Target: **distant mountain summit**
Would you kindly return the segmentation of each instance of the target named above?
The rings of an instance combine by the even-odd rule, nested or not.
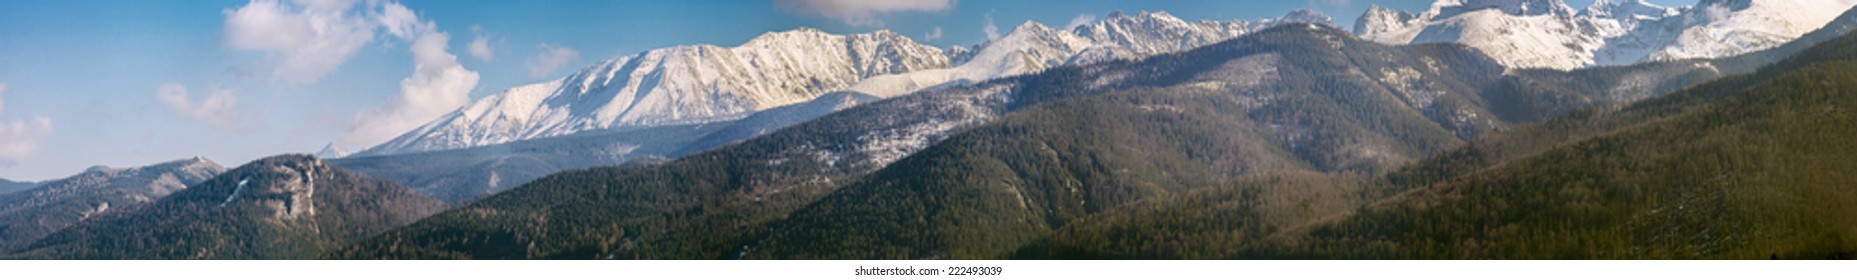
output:
[[[886,30],[842,36],[808,28],[766,33],[734,48],[709,45],[675,46],[607,60],[561,79],[515,87],[473,102],[434,121],[377,146],[359,152],[360,157],[458,149],[590,131],[718,122],[739,119],[758,111],[804,102],[835,91],[853,91],[885,98],[937,86],[972,83],[1000,77],[1037,72],[1058,65],[1084,64],[1180,51],[1233,38],[1276,24],[1295,22],[1328,23],[1328,16],[1302,9],[1278,19],[1187,22],[1164,12],[1113,15],[1099,22],[1064,31],[1028,21],[1004,35],[974,47],[935,48]]]
[[[317,158],[332,159],[345,157],[351,154],[348,150],[340,148],[333,143],[329,143],[323,148],[314,154]]]
[[[0,179],[0,194],[1,194],[24,190],[36,186],[36,184],[32,182],[19,181],[15,181],[4,179]]]
[[[1512,68],[1536,68],[1569,69],[1600,65],[1620,65],[1640,62],[1725,57],[1776,47],[1823,26],[1844,11],[1857,4],[1857,0],[1705,0],[1694,6],[1671,8],[1658,6],[1641,0],[1599,0],[1582,10],[1576,10],[1559,0],[1439,0],[1426,11],[1416,14],[1373,6],[1357,20],[1354,32],[1367,39],[1388,44],[1461,43],[1484,52]]]

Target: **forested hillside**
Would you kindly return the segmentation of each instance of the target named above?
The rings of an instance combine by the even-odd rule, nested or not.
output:
[[[319,159],[303,155],[287,155],[266,158],[228,171],[214,178],[174,193],[136,210],[116,212],[87,220],[36,242],[15,257],[49,259],[307,259],[322,256],[324,251],[409,223],[443,209],[444,204],[389,181],[360,175],[326,165]]]
[[[1585,111],[1569,117],[1483,137],[1467,145],[1366,181],[1345,176],[1307,175],[1301,191],[1361,190],[1363,197],[1387,197],[1340,207],[1318,207],[1345,199],[1310,199],[1293,207],[1273,202],[1267,195],[1285,187],[1280,177],[1245,180],[1191,195],[1158,199],[1086,219],[1016,253],[1015,258],[1524,258],[1529,259],[1850,258],[1857,247],[1857,230],[1847,226],[1857,197],[1847,194],[1857,180],[1840,171],[1857,167],[1840,160],[1855,152],[1837,143],[1854,136],[1852,116],[1838,105],[1856,101],[1857,38],[1847,35],[1753,73],[1725,78],[1613,111]],[[1332,214],[1302,222],[1284,223],[1268,214],[1288,210]]]

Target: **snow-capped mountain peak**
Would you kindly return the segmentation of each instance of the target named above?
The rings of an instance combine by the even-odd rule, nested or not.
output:
[[[370,155],[390,154],[462,148],[605,129],[714,122],[735,119],[759,110],[806,101],[872,76],[948,67],[945,51],[888,31],[846,35],[830,34],[810,27],[791,30],[766,33],[732,49],[713,45],[674,46],[606,60],[558,80],[520,86],[481,99],[388,142],[361,152]]]
[[[350,152],[337,146],[334,143],[330,143],[313,155],[317,157],[325,159],[332,159],[345,157],[350,154]]]
[[[1605,18],[1645,20],[1652,20],[1681,14],[1681,9],[1660,6],[1641,0],[1596,0],[1593,4],[1581,11],[1581,15]]]
[[[1640,0],[1597,0],[1592,5],[1581,11],[1580,16],[1594,18],[1614,24],[1618,33],[1622,33],[1636,28],[1640,22],[1653,21],[1678,15],[1682,13],[1683,9],[1660,6]]]
[[[1096,63],[1120,59],[1133,59],[1156,54],[1181,51],[1230,39],[1278,24],[1308,22],[1330,24],[1328,16],[1313,11],[1299,10],[1280,18],[1253,21],[1237,20],[1218,21],[1214,20],[1186,21],[1165,12],[1142,12],[1134,14],[1114,12],[1104,19],[1067,30],[1057,30],[1036,22],[1025,22],[1008,33],[977,46],[957,67],[874,77],[853,86],[850,90],[885,97],[906,94],[917,90],[950,84],[962,84],[1015,75],[1038,72],[1054,66]]]
[[[1353,31],[1357,34],[1384,34],[1391,31],[1403,29],[1410,25],[1415,16],[1411,13],[1382,7],[1377,5],[1371,5],[1363,15],[1357,19]]]
[[[1284,15],[1273,20],[1269,23],[1276,24],[1303,23],[1326,25],[1332,25],[1332,19],[1329,15],[1318,12],[1314,10],[1306,9],[1297,9],[1289,12]]]
[[[558,80],[515,87],[471,103],[443,117],[359,154],[378,155],[456,149],[599,130],[716,122],[736,119],[761,110],[802,102],[835,91],[853,91],[881,97],[896,96],[935,86],[968,83],[1041,71],[1058,65],[1091,63],[1181,51],[1233,38],[1276,24],[1298,22],[1328,23],[1328,16],[1310,11],[1296,11],[1275,20],[1186,21],[1165,12],[1146,12],[1130,15],[1117,13],[1097,22],[1062,31],[1031,20],[1021,24],[1006,34],[974,47],[941,49],[917,43],[907,37],[887,30],[860,34],[840,35],[809,28],[764,33],[736,47],[706,45],[674,46],[606,60]]]
[[[1570,69],[1598,65],[1626,64],[1647,61],[1729,56],[1774,47],[1822,26],[1840,13],[1857,4],[1857,0],[1705,0],[1692,7],[1666,8],[1638,0],[1599,0],[1577,12],[1560,0],[1438,0],[1428,10],[1417,15],[1373,6],[1358,20],[1355,30],[1362,38],[1388,44],[1434,43],[1444,42],[1459,43],[1480,50],[1512,68],[1541,68]]]
[[[1506,14],[1520,16],[1555,15],[1574,15],[1577,11],[1567,4],[1560,0],[1445,0],[1434,3],[1431,14],[1440,17],[1445,17],[1488,9],[1494,9]]]
[[[1651,61],[1722,57],[1763,50],[1783,44],[1824,26],[1843,12],[1857,5],[1857,0],[1705,0],[1692,7],[1680,8],[1678,13],[1658,19],[1641,21],[1626,34],[1608,39],[1608,48],[1599,52],[1597,64],[1602,65],[1628,64],[1643,61]]]

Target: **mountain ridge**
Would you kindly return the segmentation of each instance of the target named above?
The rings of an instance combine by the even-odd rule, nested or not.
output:
[[[1471,49],[1455,45],[1384,46],[1355,39],[1344,31],[1312,24],[1288,24],[1187,52],[1089,65],[1062,66],[1034,74],[960,85],[855,106],[744,142],[647,166],[593,168],[556,174],[389,232],[331,255],[332,259],[462,258],[461,259],[953,258],[999,256],[1026,236],[1037,236],[1036,224],[1005,243],[955,243],[974,231],[959,229],[958,222],[932,228],[862,224],[856,221],[921,221],[923,209],[947,209],[958,205],[884,208],[869,201],[942,201],[938,194],[969,190],[1007,196],[974,196],[983,206],[1020,205],[985,178],[1026,178],[1022,182],[1040,182],[1035,190],[1030,186],[1020,193],[1031,200],[1023,204],[1060,203],[1049,209],[1075,209],[1076,200],[1040,200],[1063,186],[1062,174],[1101,174],[1167,166],[1165,160],[1181,153],[1115,153],[1114,150],[1058,149],[1060,143],[1071,147],[1101,147],[1119,142],[1079,136],[1082,143],[1044,142],[1076,168],[1027,167],[1023,170],[982,159],[937,161],[994,152],[1039,155],[1039,139],[1009,142],[974,140],[980,134],[1032,134],[1039,126],[1004,126],[999,123],[1037,123],[1051,104],[1112,102],[1118,113],[1079,108],[1080,112],[1111,123],[1072,123],[1056,131],[1098,131],[1123,137],[1171,137],[1158,143],[1257,143],[1248,148],[1191,148],[1187,158],[1215,158],[1213,171],[1192,174],[1244,174],[1252,170],[1305,169],[1337,172],[1373,172],[1449,147],[1463,139],[1548,114],[1510,119],[1487,112],[1490,99],[1516,93],[1494,85],[1527,86],[1514,76],[1503,75],[1502,66]],[[1108,207],[1140,196],[1119,196],[1127,191],[1169,190],[1164,181],[1096,177],[1109,185],[1074,185],[1091,207]],[[1136,125],[1114,123],[1123,113],[1142,116],[1136,119],[1172,119],[1201,126],[1234,122],[1247,124],[1246,129],[1169,130],[1166,125]],[[1013,212],[965,208],[963,222],[1012,221],[995,226],[1021,225]],[[902,246],[862,246],[837,252],[855,241],[897,236],[931,237],[927,239],[904,239]],[[1128,156],[1164,160],[1151,164],[1119,161],[1109,166],[1089,164]],[[1241,133],[1250,140],[1216,141],[1199,133]],[[962,250],[937,254],[923,244],[963,244]],[[1212,113],[1220,118],[1173,117],[1185,112]],[[989,166],[985,177],[960,172],[977,166]],[[1140,133],[1114,132],[1115,127],[1153,128]],[[1338,65],[1355,71],[1328,71],[1310,65]],[[832,213],[861,213],[858,219],[839,220]],[[1061,220],[1089,212],[1068,212],[1048,217]],[[1224,150],[1267,151],[1221,155]],[[1280,84],[1273,76],[1297,82]]]
[[[759,110],[803,102],[834,91],[849,90],[885,98],[952,83],[969,83],[1039,71],[1055,65],[1083,64],[1178,51],[1235,37],[1272,24],[1328,20],[1326,16],[1304,9],[1277,19],[1254,21],[1239,20],[1186,22],[1161,11],[1111,17],[1073,30],[1056,30],[1030,20],[1001,37],[972,48],[936,49],[887,30],[841,36],[810,28],[765,33],[731,49],[712,45],[676,46],[610,59],[558,80],[515,87],[471,102],[462,108],[382,144],[362,150],[356,155],[367,156],[464,148],[519,140],[566,135],[588,130],[707,123],[737,119]]]
[[[1439,0],[1426,11],[1416,14],[1373,6],[1357,20],[1355,33],[1381,43],[1404,44],[1451,42],[1469,45],[1497,58],[1513,68],[1547,68],[1565,70],[1601,65],[1624,65],[1638,62],[1727,57],[1779,46],[1824,25],[1840,13],[1857,5],[1857,0],[1768,0],[1732,2],[1702,1],[1694,6],[1667,8],[1639,0],[1601,0],[1578,12],[1560,1],[1470,0]],[[1552,12],[1541,13],[1537,6],[1550,7]]]
[[[134,210],[224,172],[225,168],[201,156],[136,167],[122,168],[94,167],[85,172],[68,177],[39,183],[35,188],[0,195],[0,254],[4,254],[59,231],[87,220],[105,215]]]
[[[393,182],[368,177],[326,165],[322,160],[308,155],[284,155],[264,158],[233,169],[132,211],[101,215],[50,235],[21,250],[14,257],[32,259],[291,259],[314,258],[323,251],[423,217],[444,208],[443,203],[420,195]]]

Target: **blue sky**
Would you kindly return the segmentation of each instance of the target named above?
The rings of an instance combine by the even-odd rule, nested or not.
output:
[[[807,26],[844,34],[887,28],[939,47],[983,42],[989,19],[1004,31],[1028,19],[1059,27],[1077,18],[1101,17],[1112,11],[1165,11],[1189,20],[1273,18],[1293,9],[1312,8],[1329,14],[1345,27],[1370,4],[1417,11],[1429,5],[1429,0],[981,1],[909,0],[887,5],[847,0],[526,1],[354,0],[218,1],[61,0],[0,2],[0,178],[42,180],[67,176],[93,165],[134,166],[201,155],[231,167],[260,157],[291,152],[314,152],[332,141],[357,150],[390,137],[396,129],[420,124],[456,104],[517,85],[555,79],[594,61],[660,47],[685,44],[736,45],[764,32]],[[1694,0],[1655,0],[1663,5],[1688,5]],[[1569,0],[1570,4],[1581,8],[1591,1]],[[355,119],[395,120],[359,122]]]

